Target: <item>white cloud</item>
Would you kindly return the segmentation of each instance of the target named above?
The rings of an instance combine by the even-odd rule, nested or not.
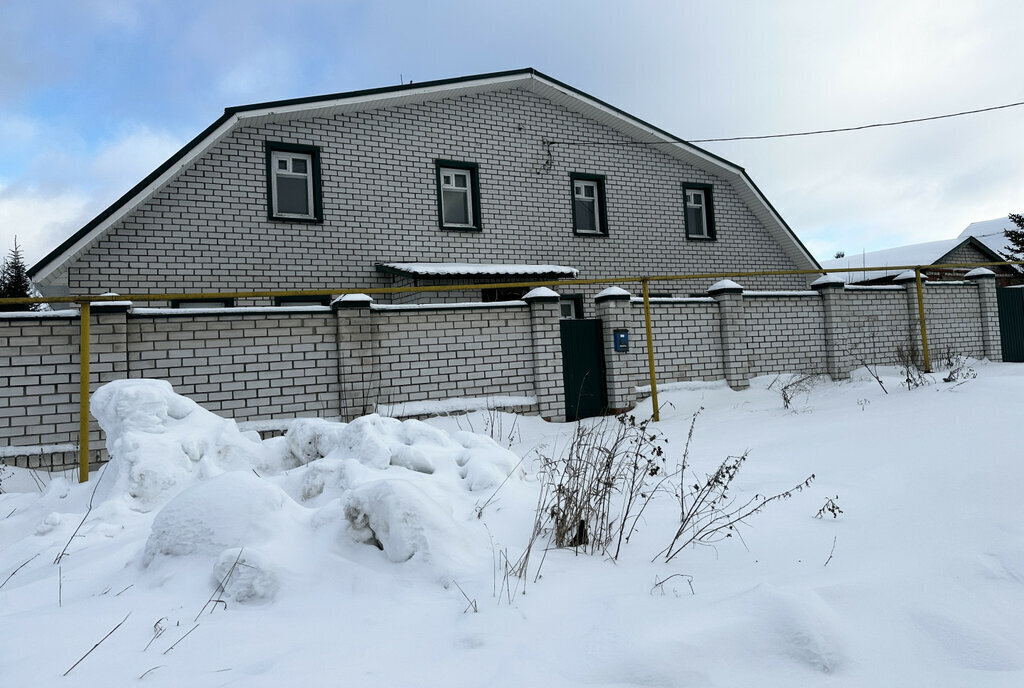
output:
[[[0,186],[0,247],[5,255],[13,245],[15,235],[23,248],[27,264],[32,264],[44,256],[157,167],[182,145],[181,139],[169,133],[140,126],[127,127],[117,138],[98,144],[93,151],[75,150],[39,150],[28,166],[30,173]]]

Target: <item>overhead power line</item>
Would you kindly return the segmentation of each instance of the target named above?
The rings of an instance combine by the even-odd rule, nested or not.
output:
[[[697,139],[690,139],[689,143],[700,143],[770,139],[817,135],[894,126],[956,117],[1016,107],[1024,105],[1024,101],[1008,104],[941,115],[896,121],[863,125],[858,126],[790,133],[766,135]]]

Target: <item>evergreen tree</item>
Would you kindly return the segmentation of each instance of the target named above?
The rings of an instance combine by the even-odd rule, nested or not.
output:
[[[1024,259],[1024,214],[1017,214],[1011,213],[1007,218],[1016,225],[1018,229],[1008,229],[1003,232],[1011,245],[1003,255],[1008,260],[1020,261]],[[1024,266],[1016,266],[1019,268],[1024,268]]]
[[[21,250],[15,237],[14,247],[4,260],[0,272],[0,297],[7,298],[36,297],[38,294],[27,274],[27,270]],[[24,304],[5,304],[0,306],[0,310],[10,311],[31,310],[38,310],[39,304],[28,305]]]

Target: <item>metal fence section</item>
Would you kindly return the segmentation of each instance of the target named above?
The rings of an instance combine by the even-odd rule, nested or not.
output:
[[[740,279],[747,277],[795,275],[809,275],[822,276],[829,273],[888,271],[913,271],[916,285],[917,306],[924,367],[927,372],[931,372],[931,358],[929,350],[925,306],[921,272],[930,269],[957,269],[1014,265],[1024,265],[1024,260],[952,265],[918,265],[809,270],[756,271],[656,276],[634,276],[582,279],[401,287],[349,288],[322,290],[288,290],[154,294],[150,293],[87,295],[30,298],[0,299],[0,305],[75,304],[80,308],[79,371],[79,420],[78,457],[79,481],[87,481],[89,472],[89,436],[90,334],[91,306],[114,302],[138,302],[290,297],[327,297],[354,294],[377,295],[494,289],[527,289],[539,287],[576,287],[588,285],[639,285],[642,295],[648,369],[653,419],[659,420],[657,373],[655,363],[655,344],[652,324],[650,284],[700,280]]]

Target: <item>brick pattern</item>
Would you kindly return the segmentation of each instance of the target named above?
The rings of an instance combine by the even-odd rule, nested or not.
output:
[[[253,420],[301,416],[336,416],[340,414],[336,330],[333,313],[231,314],[229,309],[214,315],[145,315],[128,318],[128,373],[130,377],[163,379],[171,383],[177,393],[187,396],[211,411],[225,413],[238,420]]]
[[[847,364],[851,369],[867,364],[891,365],[897,363],[897,349],[901,346],[907,346],[911,340],[912,323],[908,319],[909,315],[905,290],[899,287],[846,288],[842,304],[840,345],[844,351]]]
[[[967,355],[980,358],[985,356],[985,351],[982,328],[980,321],[978,289],[974,284],[947,282],[924,283],[924,296],[927,332],[930,355],[933,365],[949,353]]]
[[[375,347],[379,363],[377,403],[397,404],[450,397],[523,396],[535,394],[530,310],[527,306],[470,309],[462,308],[395,310],[374,310],[376,333]]]
[[[805,296],[755,296],[749,293],[744,295],[745,335],[744,343],[747,355],[749,376],[755,376],[787,372],[795,373],[821,374],[826,372],[825,326],[824,309],[821,298],[816,294]]]
[[[372,411],[379,405],[465,397],[537,395],[537,411],[557,421],[565,418],[558,303],[538,300],[528,304],[465,308],[437,307],[344,308],[334,311],[271,309],[245,313],[225,309],[199,315],[150,310],[93,313],[91,340],[91,387],[126,376],[161,378],[206,407],[242,421],[303,416],[353,416]],[[894,364],[897,348],[916,341],[916,284],[893,287],[830,287],[817,294],[723,292],[712,298],[653,300],[655,360],[659,383],[726,378],[733,387],[743,387],[752,375],[786,372],[841,373],[865,364]],[[79,317],[74,312],[38,317],[0,316],[0,447],[73,444],[77,441]],[[993,277],[924,285],[931,357],[938,363],[945,352],[998,359],[998,330]],[[610,407],[625,408],[636,400],[637,388],[649,384],[642,302],[627,300],[604,300],[594,309],[602,321]],[[52,467],[75,456],[61,449],[47,459],[27,450],[14,460]],[[630,351],[614,352],[611,333],[621,326],[630,331]],[[102,438],[94,422],[91,434],[92,461],[102,459]]]
[[[122,293],[391,286],[391,279],[374,271],[374,263],[408,261],[552,263],[579,267],[582,277],[796,268],[728,182],[647,147],[635,145],[617,132],[524,90],[507,90],[350,114],[241,127],[230,133],[164,188],[137,207],[70,266],[68,285],[72,293],[112,290]],[[323,224],[268,221],[264,144],[267,140],[320,145],[324,218]],[[434,162],[438,157],[478,163],[482,232],[439,230]],[[605,174],[609,236],[574,236],[572,229],[569,172]],[[682,182],[714,183],[715,242],[685,239]],[[806,283],[800,275],[749,279],[750,288],[796,288]],[[545,145],[545,141],[588,142],[596,145]]]

